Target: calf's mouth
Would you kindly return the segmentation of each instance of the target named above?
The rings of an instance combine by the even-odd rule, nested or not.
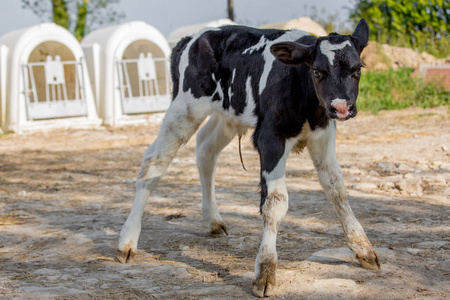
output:
[[[341,121],[347,120],[356,116],[357,112],[356,106],[351,104],[348,104],[348,100],[342,99],[336,98],[338,99],[334,99],[331,103],[331,106],[328,111],[328,116],[331,118]]]

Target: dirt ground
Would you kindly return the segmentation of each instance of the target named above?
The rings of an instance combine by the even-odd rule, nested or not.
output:
[[[152,115],[153,121],[146,125],[82,130],[68,130],[0,136],[0,297],[5,299],[253,299],[251,288],[255,259],[262,233],[262,222],[258,213],[259,197],[258,193],[259,167],[258,156],[251,146],[249,133],[243,140],[242,152],[247,172],[240,165],[237,138],[223,151],[219,162],[216,184],[219,209],[231,234],[226,238],[213,238],[207,235],[208,229],[201,221],[201,192],[195,161],[195,138],[182,148],[150,199],[145,212],[137,259],[132,264],[120,264],[114,260],[119,232],[131,208],[134,192],[134,183],[144,150],[156,136],[162,114]],[[350,202],[356,215],[378,252],[382,265],[381,272],[362,269],[346,245],[343,233],[331,204],[326,200],[307,152],[289,157],[287,167],[287,182],[290,198],[289,212],[281,226],[278,239],[279,268],[276,299],[450,299],[450,187],[450,120],[448,108],[412,109],[371,115],[362,113],[355,119],[338,124],[337,153],[345,178]]]

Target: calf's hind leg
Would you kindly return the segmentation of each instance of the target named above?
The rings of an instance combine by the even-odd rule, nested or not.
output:
[[[117,251],[117,259],[123,263],[131,261],[136,253],[137,245],[141,229],[141,221],[146,203],[151,193],[156,186],[160,179],[165,173],[170,163],[173,159],[181,145],[187,142],[192,135],[198,128],[199,124],[207,117],[207,112],[201,109],[197,111],[192,108],[199,107],[199,104],[193,107],[179,99],[174,99],[165,116],[156,140],[146,149],[136,182],[136,193],[130,214],[124,224],[120,233],[119,243]]]
[[[362,227],[354,215],[348,201],[345,186],[343,179],[342,172],[336,158],[335,147],[335,138],[336,128],[333,120],[331,121],[327,128],[319,133],[311,135],[311,137],[308,141],[307,146],[316,169],[318,173],[318,177],[327,197],[333,204],[343,229],[349,248],[355,253],[357,258],[363,267],[374,270],[380,269],[380,265],[377,253],[368,239]]]
[[[215,196],[215,185],[216,163],[221,152],[231,141],[237,133],[236,126],[231,125],[223,118],[217,115],[213,115],[203,127],[199,131],[196,138],[197,146],[197,164],[200,176],[202,191],[202,215],[205,222],[209,225],[210,231],[210,235],[218,237],[228,235],[227,229],[219,213]]]

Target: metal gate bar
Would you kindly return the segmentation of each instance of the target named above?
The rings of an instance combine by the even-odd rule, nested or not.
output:
[[[119,79],[119,87],[123,113],[127,114],[140,113],[155,111],[161,111],[166,109],[170,103],[171,99],[170,82],[170,76],[168,62],[165,57],[157,58],[153,58],[150,52],[144,55],[144,53],[140,53],[139,58],[135,59],[125,59],[117,62],[117,66]],[[156,63],[164,63],[165,85],[165,94],[160,94],[158,81],[163,79],[157,77]],[[138,88],[137,95],[133,95],[132,84],[130,77],[130,72],[128,66],[132,64],[135,64],[137,71]]]
[[[58,55],[54,60],[49,55],[46,62],[35,62],[22,65],[24,81],[24,92],[26,101],[27,115],[29,120],[80,116],[87,115],[87,107],[86,103],[84,85],[83,86],[84,75],[81,61],[61,61]],[[73,94],[75,98],[69,100],[65,77],[66,75],[65,66],[74,65],[74,86],[75,90]],[[38,89],[36,83],[35,70],[38,68],[43,68],[45,81],[45,99],[39,99]]]

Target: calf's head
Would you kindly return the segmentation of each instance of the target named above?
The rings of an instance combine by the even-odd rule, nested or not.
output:
[[[355,29],[352,35],[341,35],[333,33],[325,37],[318,38],[315,44],[309,45],[293,42],[283,42],[272,45],[270,49],[273,55],[280,61],[289,65],[297,65],[306,64],[310,69],[310,73],[320,105],[324,107],[328,116],[335,119],[344,120],[354,117],[357,113],[356,103],[362,64],[360,59],[360,55],[363,49],[367,46],[369,35],[369,27],[365,19],[361,19]]]

